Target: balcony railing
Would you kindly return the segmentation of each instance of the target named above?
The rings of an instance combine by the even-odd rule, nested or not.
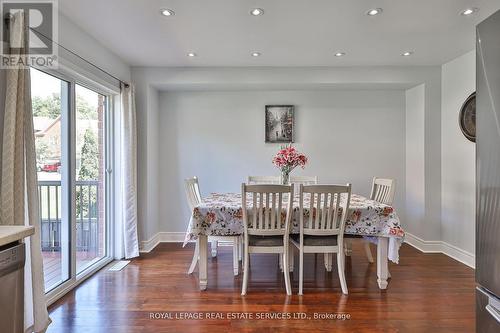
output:
[[[99,181],[95,180],[88,181],[76,181],[75,185],[76,199],[76,250],[79,252],[93,252],[97,253],[99,249],[100,214],[99,199]],[[39,204],[41,224],[41,231],[42,251],[61,251],[62,198],[61,191],[61,181],[38,181],[39,199]]]

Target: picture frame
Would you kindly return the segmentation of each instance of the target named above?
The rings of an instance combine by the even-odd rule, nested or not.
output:
[[[265,105],[265,143],[294,143],[294,130],[295,124],[294,105]]]

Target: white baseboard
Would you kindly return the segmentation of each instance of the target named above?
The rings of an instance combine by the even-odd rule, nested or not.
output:
[[[183,243],[186,233],[184,232],[159,232],[148,240],[140,242],[140,252],[147,253],[151,251],[160,243]]]
[[[410,233],[406,233],[405,238],[405,242],[424,253],[441,253],[446,255],[472,268],[475,268],[475,255],[448,243],[443,241],[427,241],[420,238]]]
[[[442,253],[442,241],[426,241],[410,233],[406,232],[405,235],[405,242],[424,253]]]
[[[141,241],[140,244],[139,251],[142,253],[147,253],[153,250],[160,242],[160,236],[158,232],[157,234],[156,234],[148,240],[144,241]]]
[[[159,232],[148,240],[140,242],[140,253],[147,253],[151,251],[160,243],[183,243],[185,238],[186,232]],[[233,246],[233,242],[228,240],[218,240],[218,246]]]

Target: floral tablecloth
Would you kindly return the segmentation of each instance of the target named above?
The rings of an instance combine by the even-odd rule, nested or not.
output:
[[[345,229],[345,234],[361,235],[375,244],[378,237],[389,237],[388,259],[395,263],[399,262],[399,249],[404,239],[405,234],[397,215],[392,207],[358,195],[352,194]],[[185,239],[184,246],[188,241],[196,239],[198,235],[219,236],[239,235],[243,234],[241,194],[231,193],[214,193],[203,199],[202,203],[194,208]],[[298,197],[294,198],[294,212],[292,218],[292,233],[299,233],[299,216]],[[304,215],[309,215],[309,203],[305,202],[304,207]],[[249,196],[247,200],[247,208],[252,208],[252,201]]]

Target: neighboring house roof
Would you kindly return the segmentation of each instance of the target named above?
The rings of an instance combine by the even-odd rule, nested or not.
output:
[[[40,117],[33,117],[33,121],[34,127],[35,136],[39,137],[43,137],[50,129],[51,128],[60,121],[61,117],[61,116],[56,117],[58,118]]]
[[[55,125],[61,121],[61,115],[56,118],[42,117],[33,117],[34,128],[35,136],[38,137],[42,137],[46,135]],[[84,133],[86,129],[93,129],[97,134],[98,128],[98,120],[88,119],[78,119],[77,133]]]

